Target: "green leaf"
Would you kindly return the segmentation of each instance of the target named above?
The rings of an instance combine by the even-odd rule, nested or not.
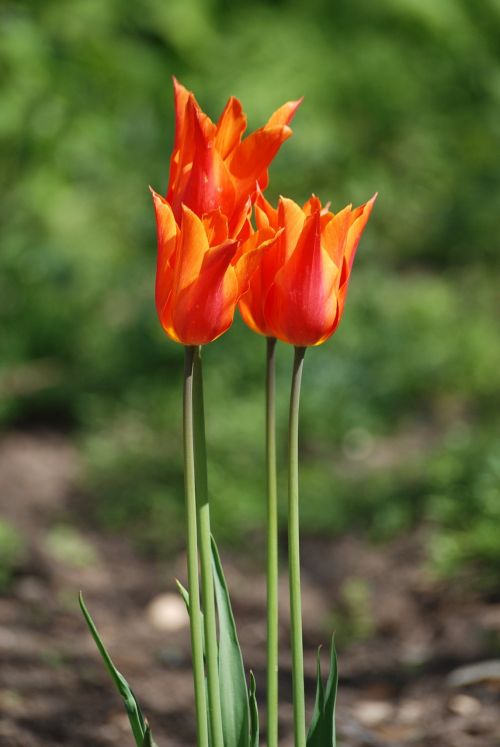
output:
[[[320,649],[318,649],[317,660],[317,674],[316,697],[310,728],[307,737],[307,747],[336,747],[335,712],[336,699],[338,684],[338,671],[334,637],[332,636],[330,655],[330,670],[325,690],[323,690],[320,661]]]
[[[176,585],[179,592],[184,601],[189,617],[190,615],[190,598],[188,590],[186,589],[178,579],[176,579]],[[204,619],[203,613],[201,613],[201,622],[202,640],[203,654],[205,658],[205,642],[203,621]]]
[[[338,683],[338,666],[335,645],[334,636],[332,636],[330,651],[330,669],[325,692],[324,712],[327,725],[327,730],[328,740],[326,744],[336,747],[335,716],[335,712]]]
[[[175,581],[178,590],[185,604],[189,616],[190,613],[190,605],[189,592],[182,584],[177,578]]]
[[[250,747],[259,747],[259,717],[256,696],[256,684],[253,672],[250,672],[249,704],[250,716]]]
[[[107,669],[116,687],[122,698],[136,743],[137,747],[147,747],[154,746],[151,735],[149,736],[150,742],[145,741],[146,734],[149,730],[136,699],[126,680],[120,672],[115,667],[100,637],[94,622],[85,605],[81,591],[79,597],[79,604],[91,634]]]
[[[144,736],[143,743],[142,747],[157,747],[156,743],[153,739],[150,727],[149,726],[146,721],[146,730]]]
[[[219,672],[221,699],[222,720],[224,744],[233,747],[250,747],[250,723],[249,700],[242,656],[237,636],[236,628],[228,591],[215,541],[212,536],[212,557],[219,626]]]
[[[312,745],[317,744],[317,736],[316,732],[321,729],[321,719],[324,708],[324,691],[321,673],[321,662],[320,658],[321,646],[317,650],[317,664],[316,691],[315,700],[311,723],[308,734],[307,743]]]

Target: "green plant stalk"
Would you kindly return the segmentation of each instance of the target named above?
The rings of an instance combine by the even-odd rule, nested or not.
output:
[[[210,513],[208,486],[205,429],[201,347],[197,346],[194,350],[193,379],[194,445],[196,497],[201,569],[206,666],[207,674],[208,708],[212,747],[224,747],[220,695],[216,617],[213,574],[212,567]]]
[[[184,470],[187,525],[187,546],[188,586],[190,602],[190,625],[197,733],[197,747],[208,747],[208,728],[206,702],[204,663],[198,568],[197,524],[196,507],[193,410],[193,381],[195,348],[191,346],[185,346],[184,390],[183,408]]]
[[[295,747],[305,747],[306,741],[303,651],[301,596],[300,564],[299,503],[298,466],[298,433],[300,393],[305,347],[296,347],[294,357],[289,416],[289,470],[288,493],[288,534],[289,580],[291,634],[294,731],[294,741]]]
[[[276,451],[275,394],[275,360],[276,338],[267,338],[266,375],[266,466],[267,488],[267,743],[268,747],[278,747],[278,741],[278,581],[278,517],[277,494]]]

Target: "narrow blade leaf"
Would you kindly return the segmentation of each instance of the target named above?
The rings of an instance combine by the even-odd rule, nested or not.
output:
[[[259,717],[256,696],[256,684],[253,672],[250,672],[249,704],[250,716],[250,747],[259,747]]]
[[[79,598],[80,607],[92,636],[107,669],[123,701],[126,710],[137,747],[143,747],[148,744],[144,742],[145,734],[147,729],[143,715],[135,697],[125,678],[115,667],[100,637],[94,622],[85,605],[81,592]]]
[[[321,645],[317,652],[317,664],[316,691],[315,700],[311,723],[307,737],[307,745],[319,745],[317,732],[321,729],[321,720],[324,708],[324,691],[321,673],[321,663],[320,659]]]
[[[152,736],[151,730],[148,724],[146,722],[146,730],[144,735],[143,746],[144,747],[157,747],[157,745]]]
[[[190,614],[190,604],[189,593],[188,591],[177,578],[176,581],[176,585],[179,592],[185,604],[188,614]]]
[[[320,652],[318,648],[316,699],[310,728],[307,737],[307,747],[336,747],[335,711],[338,682],[338,675],[337,660],[334,639],[332,635],[330,654],[330,669],[326,686],[324,690],[321,676],[320,657]]]
[[[334,636],[332,635],[330,651],[330,669],[325,691],[324,711],[327,730],[327,741],[324,743],[329,746],[336,747],[335,713],[338,684],[338,665],[335,644]]]
[[[250,727],[249,700],[242,656],[238,640],[234,618],[230,602],[229,594],[216,544],[212,536],[212,557],[219,626],[219,672],[221,699],[222,720],[224,744],[233,747],[250,747]]]
[[[179,592],[184,602],[189,616],[190,616],[190,599],[188,590],[186,589],[178,579],[176,579],[176,585]],[[202,635],[202,640],[203,654],[205,657],[205,645],[204,634],[203,617],[203,613],[201,613]]]

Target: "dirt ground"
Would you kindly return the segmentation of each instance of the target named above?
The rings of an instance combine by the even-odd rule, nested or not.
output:
[[[77,608],[77,592],[81,590],[115,661],[130,682],[151,723],[159,747],[195,745],[187,618],[175,592],[174,577],[185,578],[185,560],[181,556],[168,563],[152,562],[136,552],[122,536],[104,536],[88,529],[81,499],[74,499],[80,469],[76,453],[67,440],[55,434],[6,434],[0,441],[0,515],[21,530],[28,541],[24,558],[7,594],[0,596],[0,743],[3,747],[81,747],[123,747],[133,744],[120,700],[105,673]],[[500,599],[485,599],[458,586],[443,586],[431,578],[422,560],[423,530],[377,549],[350,535],[334,541],[305,539],[303,545],[306,672],[309,705],[313,699],[316,645],[328,642],[330,628],[337,627],[341,678],[338,711],[339,744],[348,747],[492,747],[500,744],[500,658]],[[255,670],[261,705],[265,699],[265,579],[263,573],[221,550],[247,667]],[[283,622],[281,669],[281,726],[283,747],[291,747],[290,663],[287,626]],[[281,590],[282,619],[286,621],[287,591],[285,577]]]

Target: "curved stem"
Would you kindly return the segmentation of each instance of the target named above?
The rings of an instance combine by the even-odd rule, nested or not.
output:
[[[292,661],[293,701],[295,747],[305,747],[306,743],[303,654],[301,596],[300,567],[299,504],[298,465],[298,431],[300,391],[305,348],[296,347],[293,367],[289,419],[289,469],[288,526],[289,578]]]
[[[187,546],[188,586],[190,605],[190,625],[197,731],[197,747],[208,747],[208,730],[205,689],[201,614],[199,592],[197,534],[194,450],[193,415],[193,376],[194,348],[186,346],[185,353],[183,416],[184,464],[185,495],[187,522]]]
[[[212,570],[211,551],[210,509],[209,505],[204,410],[201,350],[199,346],[194,349],[193,388],[195,472],[199,541],[200,545],[201,576],[204,620],[205,650],[207,673],[208,707],[212,747],[223,747],[223,737],[218,666],[218,654],[214,589]]]
[[[278,627],[279,622],[278,613],[278,520],[277,497],[276,452],[275,397],[275,358],[276,338],[267,338],[266,374],[266,464],[267,486],[267,743],[268,747],[277,747],[278,743]]]

